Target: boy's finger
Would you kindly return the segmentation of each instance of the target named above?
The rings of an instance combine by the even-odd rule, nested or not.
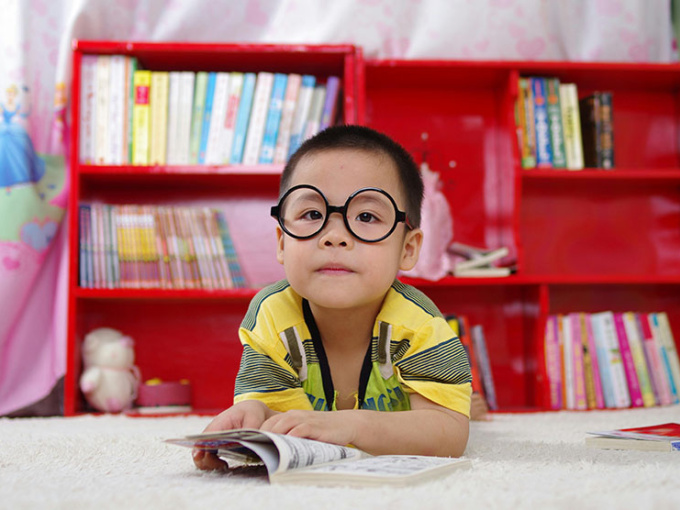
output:
[[[216,454],[212,452],[203,450],[194,449],[192,452],[192,457],[197,468],[204,470],[215,470],[226,471],[228,468],[228,464],[224,461],[218,458]]]

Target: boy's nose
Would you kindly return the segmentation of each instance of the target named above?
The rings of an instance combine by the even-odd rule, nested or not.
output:
[[[338,214],[330,214],[326,224],[323,229],[320,236],[320,240],[324,246],[332,246],[336,245],[343,246],[347,246],[348,242],[352,236],[346,227],[343,218],[341,214],[337,213]]]

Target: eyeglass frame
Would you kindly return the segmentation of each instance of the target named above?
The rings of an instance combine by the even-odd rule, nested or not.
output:
[[[413,228],[409,221],[405,211],[400,211],[393,197],[383,189],[374,187],[367,187],[358,189],[350,195],[342,206],[334,206],[330,205],[326,197],[321,190],[312,185],[306,184],[299,184],[288,189],[280,199],[276,205],[271,207],[270,214],[277,220],[279,225],[286,234],[293,238],[300,240],[306,240],[314,237],[323,231],[332,213],[337,213],[341,214],[345,226],[348,232],[357,239],[363,242],[370,243],[376,243],[382,241],[390,236],[395,230],[398,224],[403,222],[408,230],[412,230]],[[348,207],[351,201],[358,195],[367,191],[374,191],[380,193],[388,198],[395,211],[395,219],[394,223],[388,232],[383,236],[374,240],[367,240],[362,238],[353,231],[349,224],[347,213]],[[302,188],[310,189],[318,193],[323,200],[326,208],[326,214],[323,222],[320,228],[311,235],[301,236],[291,233],[286,227],[280,214],[282,205],[285,200],[292,192]]]

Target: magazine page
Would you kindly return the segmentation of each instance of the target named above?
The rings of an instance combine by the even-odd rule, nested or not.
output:
[[[651,426],[630,428],[606,431],[588,432],[590,434],[608,437],[646,440],[659,441],[680,440],[680,424],[676,423],[667,423]]]
[[[362,486],[393,484],[404,485],[445,475],[455,470],[472,467],[472,463],[469,459],[403,455],[383,455],[308,467],[275,475],[271,479],[272,483],[306,483],[324,485],[339,485]]]

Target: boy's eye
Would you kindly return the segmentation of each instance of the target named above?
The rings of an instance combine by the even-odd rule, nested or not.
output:
[[[367,212],[362,212],[356,217],[357,221],[364,223],[368,223],[378,221],[379,219],[373,213]]]
[[[308,210],[300,215],[300,218],[303,219],[307,220],[316,221],[322,220],[324,216],[323,215],[320,211],[316,210]]]

